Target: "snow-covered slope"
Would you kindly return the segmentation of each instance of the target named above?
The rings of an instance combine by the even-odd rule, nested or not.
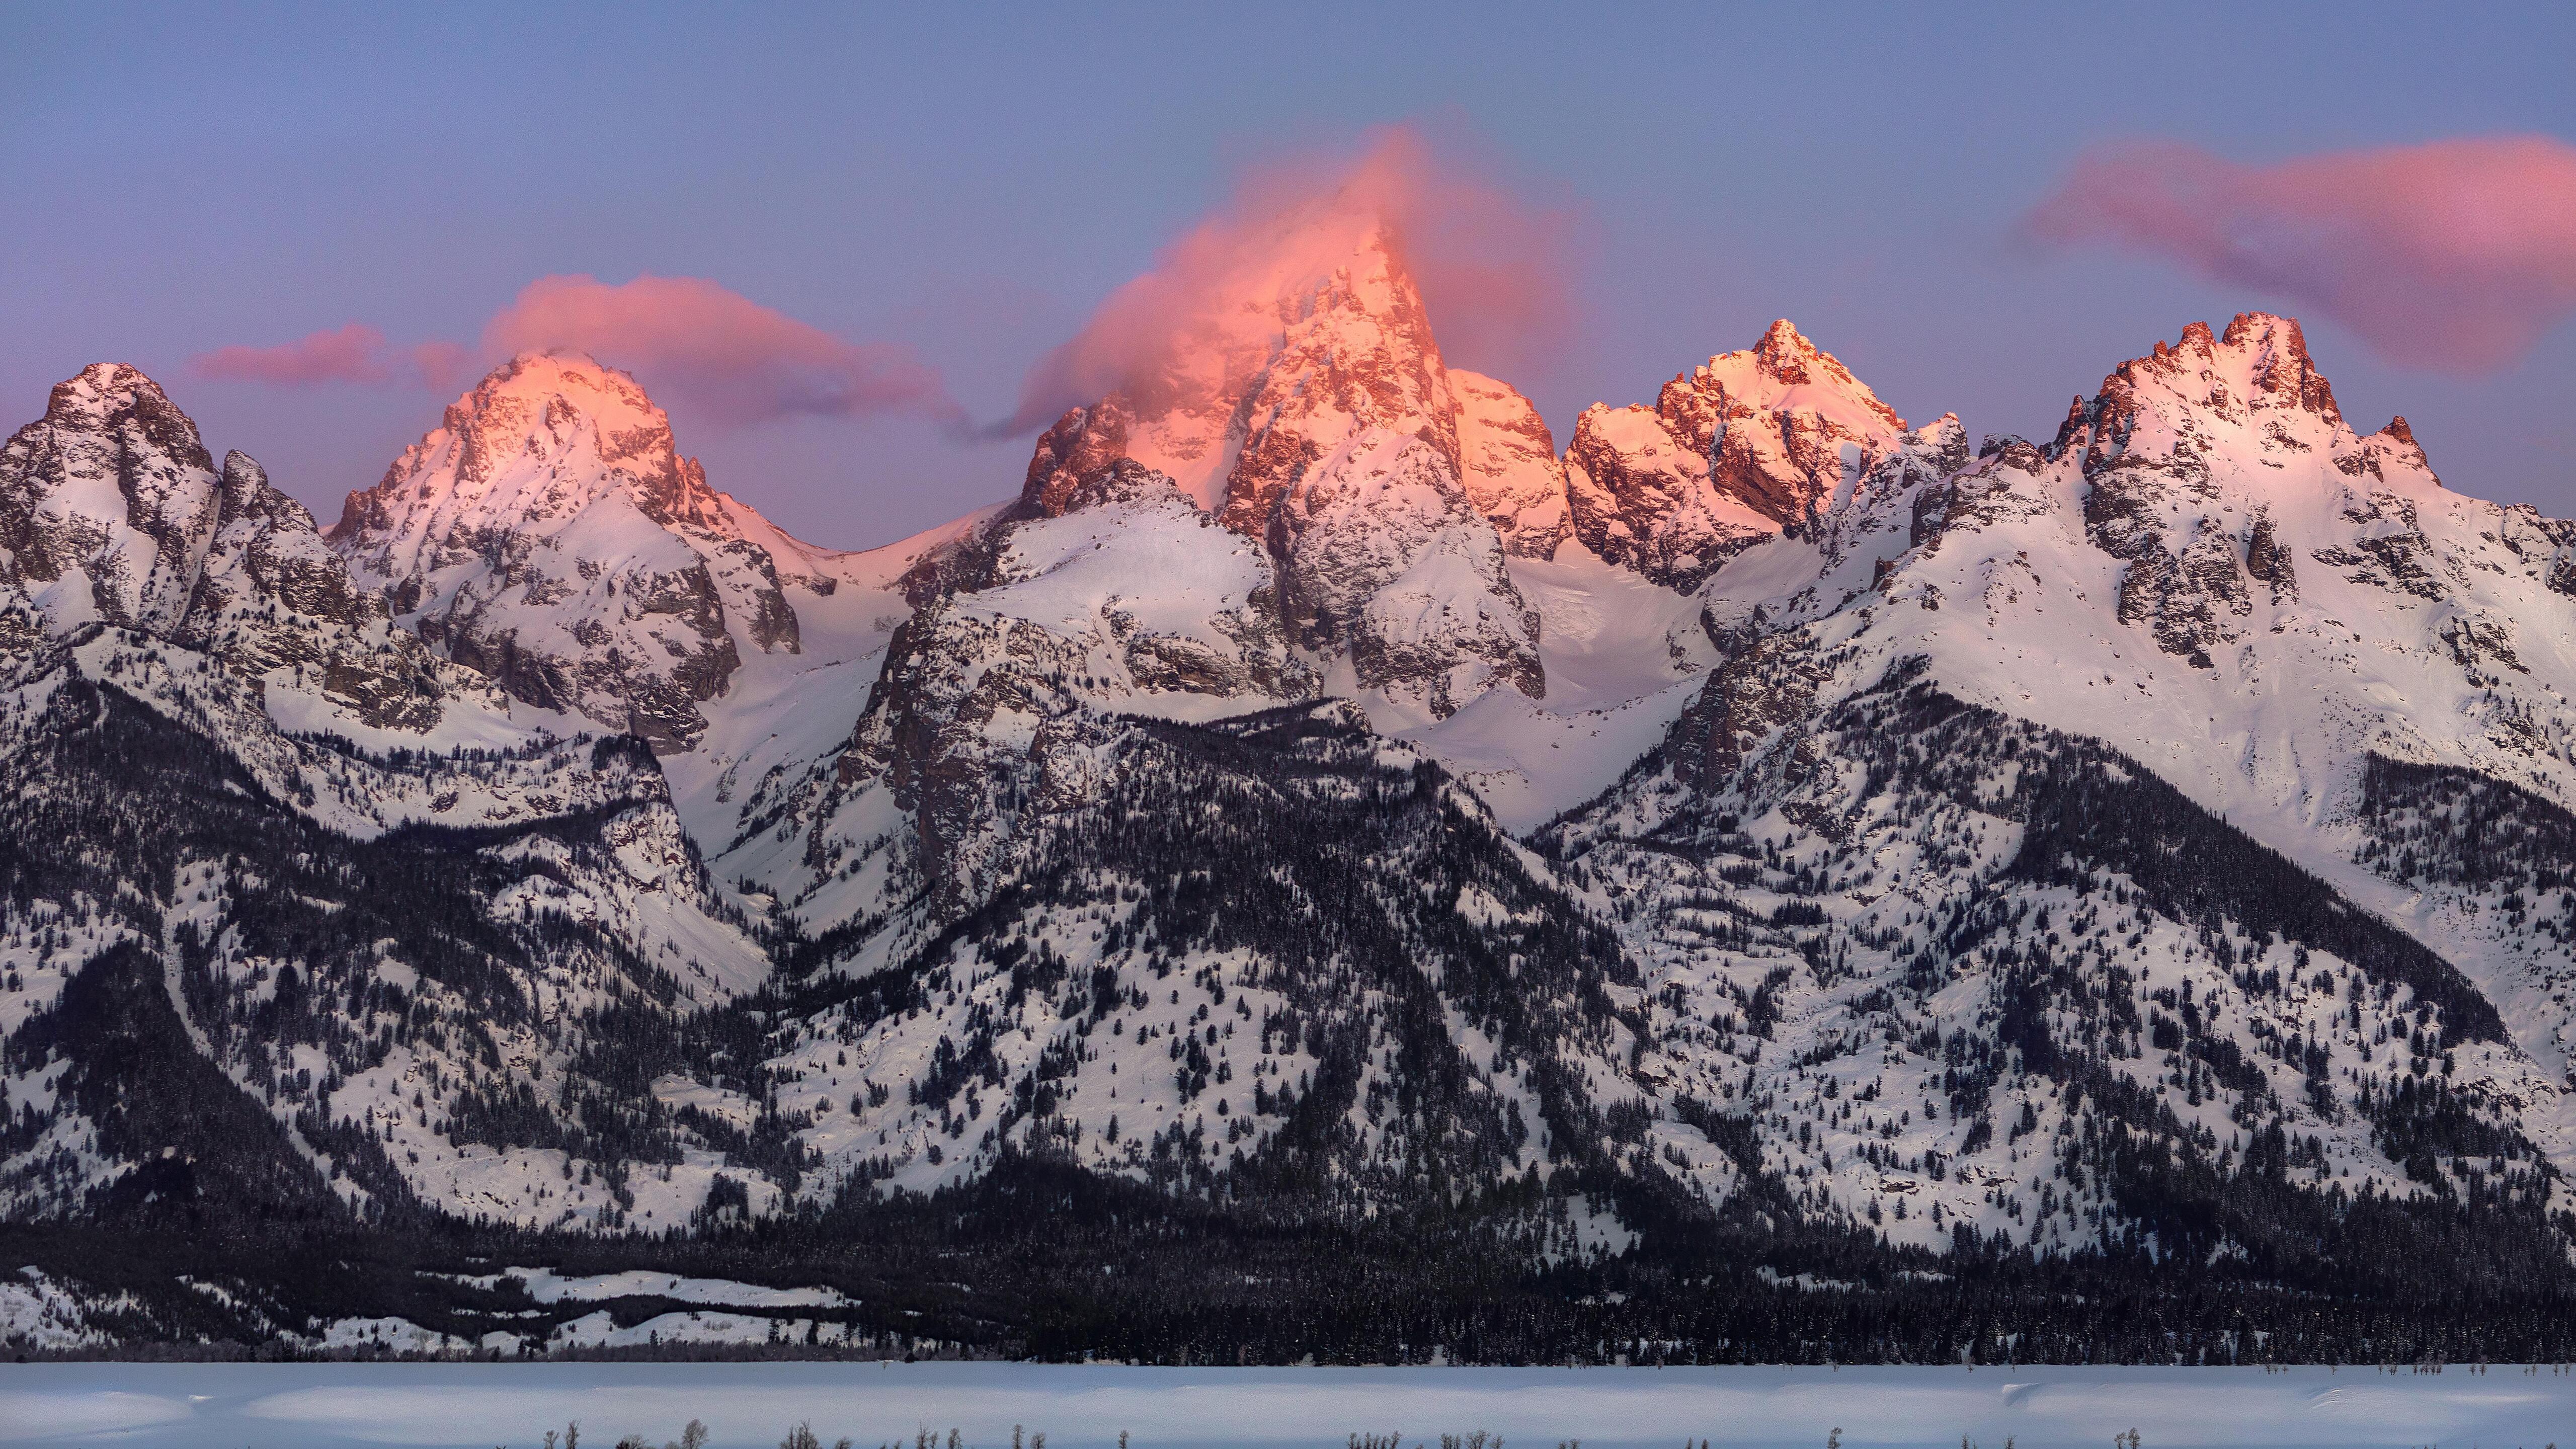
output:
[[[990,522],[989,510],[875,550],[817,556],[828,568],[829,591],[793,591],[791,598],[799,619],[800,649],[747,656],[722,697],[703,706],[708,728],[692,751],[662,756],[662,765],[690,837],[711,859],[721,883],[745,907],[764,911],[798,889],[791,882],[804,846],[788,814],[819,780],[830,778],[885,665],[887,652],[925,587],[915,569]]]
[[[1198,719],[1249,712],[1313,694],[1313,673],[1295,652],[1279,609],[1276,570],[1258,545],[1216,525],[1165,480],[1131,465],[1122,470],[1136,490],[1058,516],[1008,519],[976,538],[974,566],[949,558],[950,591],[902,628],[844,750],[824,759],[801,797],[788,804],[776,840],[788,844],[789,821],[803,826],[794,857],[748,841],[750,855],[771,860],[784,903],[816,931],[864,920],[883,926],[910,901],[933,903],[926,927],[980,900],[1032,844],[1028,814],[1076,804],[1094,784],[1083,723],[1113,714]],[[742,846],[718,858],[727,871]]]
[[[639,1127],[656,1132],[654,1109],[626,1099],[582,1127],[580,1094],[534,1097],[622,1016],[671,1021],[758,985],[768,958],[716,900],[649,753],[629,741],[594,741],[563,716],[512,701],[476,672],[438,657],[355,582],[300,508],[238,452],[215,473],[193,425],[140,372],[101,365],[56,389],[46,417],[20,431],[0,458],[11,543],[1,575],[18,632],[0,674],[0,769],[11,783],[0,855],[0,1060],[11,1124],[0,1140],[0,1194],[12,1215],[121,1214],[201,1196],[296,1214],[376,1213],[407,1202],[528,1222],[615,1221],[637,1201],[625,1184]],[[707,1190],[704,1173],[684,1178],[662,1219],[686,1218]]]
[[[426,1208],[525,1223],[617,1223],[627,1211],[683,1222],[705,1196],[712,1171],[640,1174],[646,1164],[688,1165],[666,1108],[608,1085],[620,1067],[600,1063],[602,1037],[674,1030],[677,1018],[756,987],[767,957],[716,902],[648,752],[635,742],[533,737],[511,749],[383,754],[279,731],[247,682],[213,658],[128,629],[92,625],[0,694],[0,762],[20,784],[6,806],[7,871],[20,890],[0,924],[0,1073],[17,1119],[0,1161],[0,1196],[13,1216],[124,1215],[213,1197],[224,1210],[363,1217]]]
[[[221,466],[139,374],[93,368],[0,453],[0,763],[36,785],[10,805],[0,939],[0,1195],[11,1213],[149,1222],[172,1201],[228,1201],[284,1216],[482,1215],[526,1226],[722,1233],[748,1215],[824,1222],[917,1189],[982,1212],[1033,1178],[1145,1189],[1267,1233],[1425,1223],[1503,1268],[1745,1243],[1880,1276],[1986,1272],[1997,1246],[2083,1261],[2117,1285],[2185,1263],[2241,1284],[2393,1282],[2436,1260],[2481,1290],[2567,1261],[2576,1116],[2576,526],[2452,493],[2402,422],[2357,433],[2287,319],[2251,313],[2119,365],[2044,444],[1901,420],[1788,324],[1667,384],[1655,407],[1587,410],[1563,454],[1518,392],[1444,365],[1392,232],[1328,206],[1201,316],[1158,367],[1047,430],[1012,502],[871,554],[811,548],[707,485],[633,381],[580,357],[522,356],[473,389],[323,540],[241,455]]]
[[[2546,853],[2573,785],[2576,601],[2551,583],[2569,527],[2443,489],[2401,422],[2366,437],[2349,429],[2288,320],[2249,313],[2218,336],[2202,325],[2113,372],[2046,447],[1991,438],[1970,463],[1948,419],[1885,453],[1817,523],[1745,549],[1702,592],[1710,632],[1729,652],[1645,767],[1551,838],[1611,896],[1681,1014],[1665,1037],[1672,1079],[1771,1124],[1809,1211],[1892,1224],[1898,1203],[2022,1240],[2078,1246],[2161,1227],[2126,1214],[2118,1174],[2077,1164],[2114,1120],[2238,1173],[2264,1132],[2284,1132],[2293,1177],[2427,1200],[2453,1190],[2470,1167],[2537,1202],[2576,1160],[2566,1107],[2570,896]],[[2037,1177],[1989,1126],[2016,1116],[2068,1151]],[[2518,824],[2473,846],[2454,833],[2499,813]],[[2123,1046],[2120,1033],[2161,1016],[2180,1025]],[[1964,1061],[1987,1075],[1971,1097],[1956,1090]],[[1853,1086],[1890,1107],[1853,1114]],[[2491,912],[2549,929],[2493,930]]]
[[[1444,720],[1396,731],[1460,776],[1511,830],[1527,831],[1596,797],[1654,745],[1695,695],[1700,677],[1720,655],[1702,623],[1700,602],[1598,558],[1580,543],[1568,540],[1549,559],[1513,558],[1510,568],[1518,590],[1543,619],[1540,654],[1550,688],[1542,700],[1514,690],[1492,690]]]
[[[1853,651],[1852,677],[1918,653],[1944,688],[1965,699],[2126,750],[2191,796],[2383,909],[2412,909],[2356,872],[2362,775],[2370,756],[2463,769],[2509,783],[2564,808],[2576,796],[2576,599],[2558,578],[2570,525],[2445,489],[2401,420],[2365,436],[2345,424],[2293,321],[2248,313],[2218,336],[2200,325],[2111,373],[2046,447],[1991,439],[1977,462],[1949,478],[1869,493],[1810,541],[1784,540],[1747,554],[1710,585],[1712,618],[1813,628]],[[2554,1041],[2564,1022],[2532,1023]]]
[[[1601,1163],[1596,1115],[1630,1097],[1617,1066],[1626,971],[1598,955],[1608,941],[1559,898],[1549,876],[1413,751],[1377,738],[1349,705],[1329,704],[1240,716],[1209,725],[1115,720],[1068,710],[1040,724],[1039,759],[1001,782],[1016,848],[1004,883],[991,856],[944,861],[940,881],[962,876],[972,909],[937,934],[884,933],[820,999],[833,1004],[787,1022],[767,1067],[822,1165],[806,1190],[824,1196],[849,1183],[925,1188],[971,1181],[1014,1152],[1185,1192],[1202,1192],[1226,1176],[1273,1178],[1272,1210],[1341,1218],[1419,1201],[1421,1170],[1469,1181],[1567,1173],[1513,1227],[1532,1254],[1580,1254],[1602,1246],[1565,1212],[1582,1167]]]

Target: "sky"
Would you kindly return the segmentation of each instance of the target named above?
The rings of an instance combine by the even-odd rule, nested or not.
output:
[[[1411,137],[1449,178],[1539,235],[1562,315],[1518,333],[1433,314],[1452,363],[1497,373],[1533,397],[1562,442],[1585,404],[1650,402],[1662,380],[1789,317],[1915,423],[1954,410],[1974,433],[2051,434],[2073,396],[2190,323],[2257,307],[2297,314],[2348,415],[2365,431],[2402,412],[2451,487],[2576,516],[2576,6],[2215,6],[1351,6],[295,7],[0,4],[0,427],[37,417],[49,386],[95,360],[142,366],[198,421],[210,447],[248,451],[328,522],[508,344],[571,326],[652,390],[711,479],[807,539],[846,548],[890,542],[1014,492],[1028,457],[1031,381],[1099,309],[1266,176]]]

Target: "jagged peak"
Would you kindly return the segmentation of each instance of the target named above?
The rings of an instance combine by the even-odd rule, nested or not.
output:
[[[318,522],[303,504],[275,487],[259,462],[238,449],[227,452],[221,468],[219,526],[227,527],[244,518],[255,518],[295,532],[320,532]]]
[[[86,365],[78,374],[55,385],[49,394],[46,412],[35,426],[98,432],[129,422],[139,426],[150,443],[188,465],[211,473],[215,467],[195,424],[144,371],[125,363],[103,362]]]
[[[1260,532],[1284,485],[1353,431],[1373,426],[1427,434],[1454,465],[1457,402],[1395,225],[1363,199],[1336,194],[1277,218],[1255,231],[1184,242],[1172,267],[1141,280],[1103,312],[1111,338],[1130,327],[1139,335],[1103,353],[1132,352],[1115,387],[1062,415],[1038,440],[1023,480],[1023,502],[1043,513],[1061,507],[1078,481],[1096,478],[1111,459],[1125,456],[1168,478],[1201,507],[1246,532]]]
[[[1364,302],[1382,302],[1413,289],[1401,236],[1393,222],[1368,198],[1345,192],[1321,197],[1276,216],[1266,226],[1234,234],[1219,242],[1232,255],[1207,277],[1220,310],[1244,305],[1289,316],[1302,302],[1347,289]]]
[[[2295,318],[2259,311],[2236,313],[2219,341],[2229,347],[2260,347],[2306,363],[2310,359],[2304,340],[2303,330]]]
[[[2195,366],[2241,386],[2256,404],[2275,398],[2334,423],[2342,420],[2329,383],[2316,368],[2296,318],[2250,310],[2234,316],[2223,333],[2214,335],[2207,323],[2196,321],[2186,326],[2178,343],[2170,346],[2159,340],[2147,356],[2121,365],[2104,382],[2104,392],[2118,392],[2140,379],[2140,369],[2181,370]]]
[[[2247,354],[2253,365],[2252,383],[2265,392],[2287,396],[2303,409],[2334,421],[2341,418],[2328,381],[2316,368],[2305,342],[2303,330],[2296,319],[2264,312],[2244,312],[2232,319],[2220,342]]]
[[[2415,465],[2429,475],[2433,472],[2429,457],[2404,417],[2398,414],[2386,425],[2363,439],[2365,447],[2375,446],[2388,452],[2397,460]]]
[[[2429,462],[2401,416],[2376,433],[2358,436],[2343,417],[2327,379],[2317,369],[2296,318],[2250,310],[2232,318],[2222,333],[2193,321],[2174,345],[2158,341],[2147,355],[2118,364],[2093,396],[2075,398],[2045,455],[2052,460],[2079,451],[2087,478],[2127,467],[2205,472],[2217,458],[2259,459],[2268,471],[2288,466],[2292,456],[2320,454],[2347,476],[2385,477],[2384,464],[2432,475]],[[2265,478],[2266,473],[2242,472],[2247,479]]]
[[[552,480],[550,486],[487,500],[497,515],[483,522],[568,516],[602,489],[622,484],[632,488],[637,504],[656,519],[728,532],[733,526],[695,459],[678,454],[668,417],[633,376],[575,348],[522,351],[494,368],[445,408],[440,424],[400,454],[374,488],[350,494],[340,521],[328,532],[336,542],[392,527],[396,517],[473,499],[480,507],[499,473],[534,459]],[[566,482],[580,495],[567,505]]]
[[[1375,312],[1419,306],[1418,289],[1408,266],[1400,236],[1391,224],[1378,217],[1365,220],[1338,259],[1316,275],[1302,280],[1291,278],[1288,287],[1312,296],[1345,295],[1364,310]]]
[[[98,362],[87,365],[76,375],[57,384],[52,391],[52,399],[74,402],[131,395],[147,396],[165,403],[169,400],[163,389],[142,370],[129,364],[110,362]]]
[[[227,451],[221,467],[222,510],[226,520],[252,508],[272,490],[265,468],[248,454],[236,449]]]
[[[1806,364],[1821,359],[1825,354],[1788,319],[1780,318],[1773,321],[1753,350],[1755,357],[1769,374],[1784,381],[1804,381]]]
[[[1077,501],[1118,462],[1125,461],[1132,418],[1126,401],[1115,397],[1090,406],[1070,409],[1038,439],[1024,477],[1018,514],[1055,517],[1078,506]]]
[[[1839,359],[1818,346],[1786,318],[1773,321],[1753,348],[1712,356],[1707,364],[1675,378],[1669,386],[1714,390],[1748,406],[1764,409],[1809,410],[1835,417],[1863,431],[1904,431],[1906,423]]]
[[[1282,214],[1260,228],[1185,241],[1171,269],[1141,278],[1102,315],[1120,325],[1168,331],[1161,359],[1145,364],[1122,385],[1141,415],[1151,416],[1199,389],[1239,383],[1297,334],[1327,334],[1349,322],[1373,323],[1389,331],[1418,327],[1423,307],[1396,228],[1383,214],[1355,198],[1335,194]]]
[[[2055,435],[2044,451],[2051,458],[2058,456],[2093,423],[2097,411],[2092,401],[2079,394],[2071,399],[2070,406]],[[2104,392],[2110,391],[2117,378],[2116,373],[2113,380],[2106,380]]]
[[[1945,412],[1938,417],[1909,431],[1907,438],[1910,445],[1957,454],[1963,461],[1968,452],[1968,436],[1963,422],[1955,412]]]
[[[642,422],[668,429],[667,417],[630,373],[604,364],[578,348],[523,351],[495,367],[451,405],[448,416],[478,419],[517,413],[512,404],[542,403],[549,406],[559,399],[565,407],[601,422]]]
[[[91,364],[54,385],[54,393],[46,402],[46,407],[79,407],[117,400],[150,400],[170,406],[170,396],[143,370],[133,364]]]
[[[1188,502],[1170,477],[1135,460],[1123,457],[1112,460],[1100,469],[1080,479],[1043,511],[1053,515],[1114,504],[1142,502],[1165,497]]]
[[[1289,366],[1307,374],[1349,366],[1375,373],[1391,367],[1421,372],[1425,385],[1437,392],[1445,369],[1421,294],[1407,264],[1401,240],[1391,223],[1372,215],[1338,226],[1324,226],[1289,250],[1297,255],[1263,286],[1276,288],[1261,326],[1276,333],[1271,367]],[[1247,311],[1261,311],[1260,300],[1247,300]]]

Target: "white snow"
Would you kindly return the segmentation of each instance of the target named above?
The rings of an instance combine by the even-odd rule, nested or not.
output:
[[[717,1279],[694,1278],[643,1269],[604,1274],[566,1276],[550,1268],[513,1266],[494,1274],[458,1280],[487,1289],[508,1278],[520,1282],[533,1301],[545,1304],[604,1300],[625,1297],[656,1297],[723,1307],[754,1308],[796,1307],[837,1308],[853,1306],[855,1301],[830,1288],[776,1288]]]
[[[540,1430],[580,1420],[586,1441],[631,1433],[661,1443],[692,1418],[705,1421],[721,1449],[772,1444],[795,1422],[809,1421],[826,1442],[845,1433],[870,1444],[917,1425],[957,1426],[970,1444],[1006,1444],[1016,1424],[1073,1449],[1102,1449],[1127,1431],[1140,1445],[1328,1445],[1371,1424],[1486,1428],[1517,1444],[1669,1445],[1684,1437],[1729,1446],[1821,1445],[1837,1427],[1845,1444],[1945,1449],[1962,1439],[2046,1449],[2099,1444],[2134,1425],[2147,1445],[2207,1449],[2374,1449],[2431,1444],[2537,1445],[2560,1441],[2576,1410],[2576,1381],[2549,1368],[2451,1366],[2438,1374],[2350,1368],[2014,1367],[1161,1369],[1082,1365],[867,1363],[456,1365],[365,1371],[339,1365],[265,1367],[249,1386],[234,1365],[0,1365],[0,1420],[17,1439],[49,1441],[112,1429],[139,1446],[253,1442],[292,1449],[356,1442],[471,1448],[532,1442]]]

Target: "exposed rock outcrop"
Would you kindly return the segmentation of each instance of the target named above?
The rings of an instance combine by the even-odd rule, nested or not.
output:
[[[1592,406],[1579,418],[1565,457],[1574,534],[1597,554],[1687,592],[1737,552],[1828,510],[1836,496],[1898,446],[1905,424],[1842,364],[1781,319],[1750,349],[1720,356],[1664,384],[1654,408]]]

